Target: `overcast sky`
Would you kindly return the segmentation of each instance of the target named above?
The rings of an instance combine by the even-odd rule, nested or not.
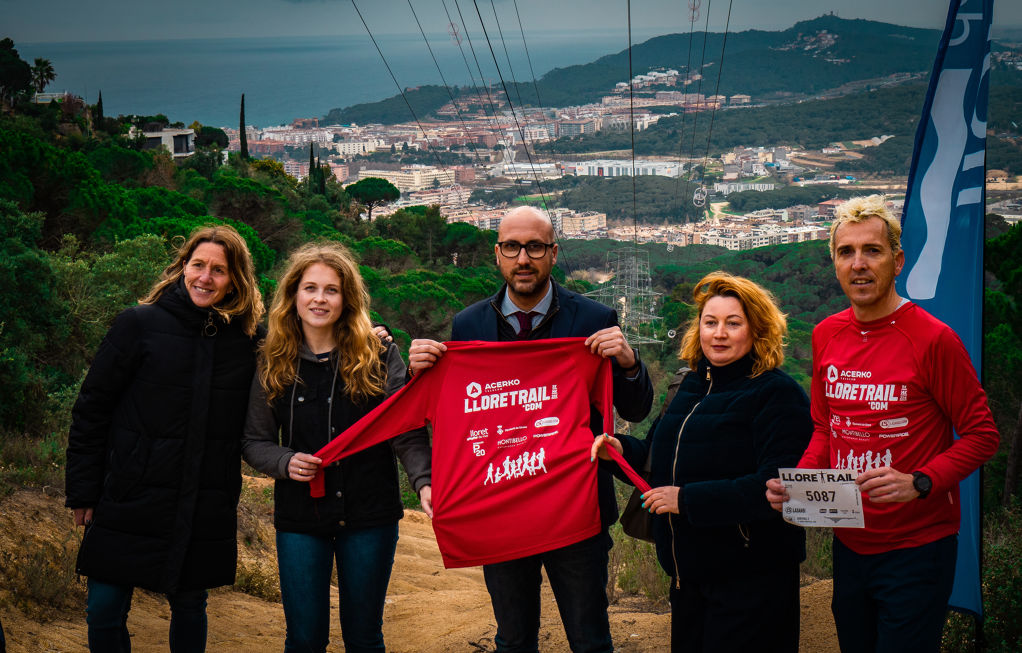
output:
[[[0,37],[8,36],[19,42],[87,41],[357,34],[365,32],[350,0],[90,0],[0,0]],[[844,18],[863,18],[917,27],[942,28],[948,7],[947,0],[732,0],[731,30],[781,29],[831,11]],[[525,31],[577,29],[625,30],[627,17],[625,0],[516,0]],[[689,11],[684,0],[632,0],[633,41],[657,34],[688,31]],[[355,0],[374,33],[418,33],[407,0]],[[441,0],[410,0],[427,32],[446,31],[448,23]],[[995,0],[995,27],[1022,27],[1022,0]],[[728,4],[723,0],[688,0],[700,3],[702,13],[711,1],[710,30],[722,32]],[[496,0],[497,12],[505,29],[517,26],[512,0]],[[472,0],[458,0],[468,26],[478,25]],[[489,0],[477,0],[484,19],[493,18]],[[454,0],[444,0],[457,21]],[[701,30],[706,14],[701,13],[697,26]]]

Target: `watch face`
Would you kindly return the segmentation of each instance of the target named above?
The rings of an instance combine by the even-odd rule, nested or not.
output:
[[[913,481],[913,485],[917,491],[923,494],[928,493],[932,487],[932,482],[930,478],[921,474],[916,476]]]

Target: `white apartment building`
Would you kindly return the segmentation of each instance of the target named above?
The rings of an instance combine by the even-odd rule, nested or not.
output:
[[[524,137],[526,141],[544,141],[553,139],[557,137],[557,122],[551,122],[546,124],[529,124],[523,127]]]
[[[471,190],[459,185],[452,186],[444,186],[437,188],[429,188],[422,190],[409,193],[408,198],[412,204],[425,205],[461,206],[467,203],[471,194]]]
[[[771,183],[763,183],[719,182],[714,184],[713,191],[726,196],[731,193],[749,191],[771,191],[775,189],[775,184]]]
[[[568,235],[583,235],[606,230],[607,226],[607,219],[605,213],[593,212],[585,212],[561,217],[561,233]]]
[[[330,148],[342,156],[351,156],[362,155],[372,153],[377,150],[377,141],[373,140],[364,140],[362,141],[342,141],[330,144]]]
[[[633,168],[632,160],[600,160],[569,162],[563,164],[565,175],[614,177],[619,176],[631,176]],[[654,175],[670,177],[678,177],[684,170],[684,165],[677,162],[642,160],[636,160],[634,164],[635,176]]]
[[[333,136],[333,131],[326,129],[295,129],[289,126],[284,127],[273,127],[263,130],[261,134],[261,140],[269,140],[282,142],[294,145],[303,145],[311,143],[331,143]]]
[[[814,240],[824,240],[828,238],[828,232],[826,228],[810,226],[784,228],[772,227],[754,228],[748,231],[732,230],[712,230],[701,234],[699,242],[703,244],[721,246],[733,251],[741,251],[765,246]]]
[[[358,176],[359,180],[371,177],[387,179],[402,192],[415,191],[433,187],[435,182],[441,186],[449,186],[455,183],[455,174],[453,170],[444,170],[434,166],[417,165],[404,167],[399,170],[381,170],[363,169],[359,171]]]

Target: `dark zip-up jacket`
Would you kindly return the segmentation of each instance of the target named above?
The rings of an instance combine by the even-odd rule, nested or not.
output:
[[[181,283],[169,287],[153,305],[138,305],[120,313],[102,342],[73,407],[66,466],[66,506],[73,508],[94,507],[93,521],[85,533],[76,565],[79,573],[103,582],[141,587],[162,592],[208,588],[234,583],[236,559],[236,511],[240,490],[240,440],[259,336],[246,336],[238,320],[227,325],[215,311],[195,307]]]
[[[808,397],[793,379],[777,368],[750,379],[753,362],[751,354],[728,365],[713,368],[704,358],[694,372],[688,374],[664,415],[653,426],[645,441],[620,435],[626,460],[634,466],[643,464],[652,446],[650,485],[654,487],[680,486],[681,514],[655,517],[653,531],[659,561],[669,575],[688,581],[740,576],[798,564],[805,557],[804,530],[786,523],[765,499],[765,481],[778,475],[778,468],[795,466],[807,445],[812,431]]]
[[[243,443],[243,458],[256,469],[276,478],[274,525],[279,531],[324,535],[335,533],[344,528],[367,528],[395,522],[403,515],[395,453],[400,457],[415,491],[430,483],[431,450],[426,429],[412,431],[345,458],[327,467],[324,472],[326,496],[316,499],[311,498],[308,483],[290,480],[286,467],[295,452],[314,453],[404,385],[405,368],[396,345],[391,342],[384,356],[388,376],[384,393],[361,403],[353,402],[337,369],[336,352],[328,360],[320,361],[303,345],[299,356],[298,382],[286,388],[283,394],[269,405],[257,375],[253,380]]]

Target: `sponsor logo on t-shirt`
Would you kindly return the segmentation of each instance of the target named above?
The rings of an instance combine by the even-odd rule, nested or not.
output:
[[[543,409],[543,402],[557,398],[557,386],[542,386],[520,389],[507,390],[485,394],[483,390],[501,388],[518,385],[518,380],[514,379],[506,382],[489,383],[482,389],[478,383],[470,383],[466,388],[467,397],[463,408],[466,414],[511,406],[517,406],[527,411]]]
[[[870,379],[873,373],[868,370],[840,370],[832,364],[827,367],[827,382],[834,383],[841,379]]]
[[[907,400],[907,388],[903,385],[900,390],[897,384],[870,384],[837,382],[825,384],[825,396],[831,399],[868,402],[872,410],[886,410],[889,403]]]
[[[842,429],[841,432],[843,436],[851,438],[863,439],[867,439],[870,437],[870,433],[851,429]]]
[[[900,438],[910,436],[909,432],[900,432],[896,433],[882,433],[878,436],[883,439],[890,438]]]
[[[484,428],[480,429],[470,429],[469,434],[466,440],[470,441],[488,437],[489,433],[488,428]]]
[[[880,424],[881,428],[886,429],[903,428],[909,424],[909,419],[906,417],[901,417],[897,418],[893,418],[881,420]]]

